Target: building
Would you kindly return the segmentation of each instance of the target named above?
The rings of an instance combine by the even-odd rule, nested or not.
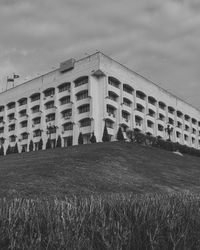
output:
[[[10,145],[12,149],[17,142],[19,150],[27,151],[31,139],[34,144],[34,149],[37,150],[40,138],[43,139],[44,146],[49,137],[51,141],[52,147],[54,147],[59,134],[62,138],[62,146],[77,145],[79,133],[82,132],[85,144],[89,142],[92,131],[96,135],[97,141],[101,141],[104,127],[105,123],[106,124],[111,140],[115,140],[118,129],[120,125],[125,132],[127,128],[132,129],[137,129],[141,131],[164,139],[168,139],[167,126],[171,129],[170,136],[172,141],[187,145],[196,148],[200,148],[200,111],[158,86],[152,82],[99,52],[79,60],[71,59],[60,64],[59,68],[12,88],[0,93],[0,138],[1,144],[4,143],[4,150]]]

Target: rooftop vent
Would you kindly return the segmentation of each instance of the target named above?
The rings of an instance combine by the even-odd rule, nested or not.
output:
[[[70,70],[74,68],[75,60],[76,59],[71,58],[73,59],[70,59],[61,63],[60,64],[60,68],[59,69],[60,73],[63,73]]]

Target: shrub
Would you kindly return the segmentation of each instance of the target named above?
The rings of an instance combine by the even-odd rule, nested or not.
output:
[[[96,138],[94,134],[94,132],[93,132],[91,137],[90,140],[91,143],[96,143]]]
[[[105,142],[109,142],[110,140],[107,128],[106,124],[105,123],[103,134],[102,141]]]
[[[0,155],[3,156],[4,154],[4,148],[2,144],[0,150]]]
[[[41,137],[40,139],[38,147],[38,150],[42,150],[43,148],[43,141]]]
[[[6,155],[13,153],[12,152],[10,145],[9,144],[6,151]]]
[[[51,149],[51,141],[49,137],[47,140],[46,147],[46,149]]]
[[[19,153],[18,148],[17,142],[14,147],[14,149],[13,153]]]
[[[117,140],[120,141],[124,141],[124,136],[122,130],[122,129],[120,126],[117,133]]]
[[[29,144],[29,151],[33,151],[33,147],[34,147],[32,139]]]
[[[81,132],[79,134],[78,140],[78,144],[81,145],[83,144],[83,136]]]
[[[62,144],[61,137],[60,134],[57,139],[56,146],[57,148],[61,148]]]

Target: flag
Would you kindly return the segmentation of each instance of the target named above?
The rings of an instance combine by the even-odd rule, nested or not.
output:
[[[18,75],[14,73],[13,76],[14,79],[19,78],[19,75]]]

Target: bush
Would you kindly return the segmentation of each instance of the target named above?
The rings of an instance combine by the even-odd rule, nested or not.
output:
[[[0,249],[93,249],[97,250],[112,249],[116,250],[147,249],[161,249],[165,250],[170,249],[200,249],[200,232],[199,228],[200,222],[200,199],[199,195],[185,194],[175,194],[134,196],[130,194],[118,194],[81,198],[75,197],[70,199],[66,197],[64,201],[46,199],[38,200],[20,198],[7,200],[8,199],[0,199],[1,214],[0,221]]]
[[[12,152],[10,145],[9,144],[6,151],[6,155],[13,153]]]
[[[46,149],[51,149],[51,141],[49,137],[47,140],[46,147]]]
[[[41,137],[40,139],[38,147],[38,150],[42,150],[43,148],[43,141]]]
[[[117,140],[120,141],[124,141],[124,136],[122,130],[122,129],[120,126],[117,133]]]
[[[94,134],[94,132],[93,132],[91,137],[90,140],[91,143],[96,143],[96,138]]]
[[[0,156],[3,156],[4,154],[4,149],[3,145],[1,145],[0,152]]]
[[[16,142],[14,149],[14,152],[12,153],[19,153],[18,148],[18,146]]]
[[[33,151],[33,147],[34,147],[32,139],[29,144],[29,151]]]
[[[61,148],[62,144],[61,137],[60,134],[57,139],[56,146],[57,148]]]
[[[83,136],[81,132],[79,134],[78,140],[78,144],[81,145],[83,144]]]
[[[105,142],[109,142],[110,140],[107,128],[106,124],[105,123],[103,134],[102,141]]]

